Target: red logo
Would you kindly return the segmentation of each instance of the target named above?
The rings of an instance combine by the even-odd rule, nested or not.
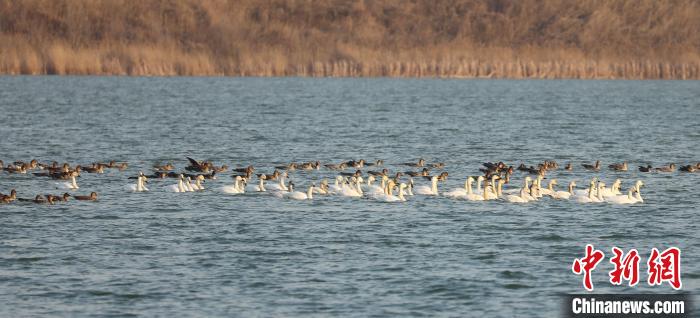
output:
[[[650,286],[661,285],[667,281],[671,287],[677,290],[682,288],[680,269],[681,270],[680,249],[676,247],[672,247],[660,252],[656,248],[652,248],[651,253],[647,262],[648,283]],[[612,251],[614,255],[609,262],[614,266],[613,270],[609,272],[609,279],[611,284],[616,285],[621,285],[623,280],[628,281],[628,286],[634,286],[638,284],[639,280],[639,265],[641,257],[636,249],[632,249],[626,254],[620,249],[616,247],[612,247]],[[572,270],[574,274],[579,275],[583,274],[583,285],[586,290],[593,291],[592,276],[592,272],[605,256],[603,252],[595,249],[591,244],[586,244],[585,257],[575,259],[572,265]]]
[[[680,249],[675,247],[671,247],[660,253],[656,248],[652,248],[651,255],[647,263],[648,267],[648,285],[660,285],[664,282],[669,282],[672,287],[677,290],[681,288],[682,284],[680,276]]]
[[[572,266],[572,270],[575,274],[579,275],[583,273],[583,284],[587,291],[593,291],[593,286],[591,277],[591,273],[604,257],[604,253],[599,250],[595,250],[591,244],[587,244],[586,247],[586,254],[584,258],[579,259],[575,259]]]

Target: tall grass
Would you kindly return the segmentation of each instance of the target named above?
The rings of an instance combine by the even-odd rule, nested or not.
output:
[[[269,76],[340,76],[550,78],[700,79],[700,2],[691,0],[592,0],[580,2],[561,0],[479,0],[411,1],[269,0],[265,1],[181,0],[0,0],[0,74],[186,75]]]

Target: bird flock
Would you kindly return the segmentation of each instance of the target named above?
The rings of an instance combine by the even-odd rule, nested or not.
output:
[[[479,201],[500,201],[514,203],[526,203],[547,198],[557,200],[570,200],[582,203],[593,203],[632,204],[644,202],[641,194],[642,180],[635,181],[623,192],[621,179],[614,179],[609,187],[595,176],[590,179],[588,186],[582,189],[576,189],[576,180],[569,181],[565,190],[556,189],[559,184],[557,178],[547,178],[548,172],[560,169],[557,161],[545,161],[534,166],[522,164],[516,167],[500,162],[484,162],[477,175],[467,176],[462,187],[446,190],[440,189],[440,184],[447,180],[449,173],[445,170],[446,164],[439,162],[428,162],[421,158],[416,161],[386,165],[382,159],[370,162],[364,159],[322,164],[318,161],[288,163],[271,167],[269,173],[256,173],[256,168],[251,165],[233,168],[187,157],[187,165],[178,173],[174,164],[154,165],[151,173],[140,172],[135,176],[128,176],[129,182],[123,190],[133,192],[162,191],[177,193],[205,191],[205,182],[219,182],[219,177],[231,173],[232,181],[223,181],[224,185],[210,189],[226,195],[242,195],[248,193],[268,194],[279,199],[302,200],[311,200],[319,196],[333,196],[368,199],[383,202],[403,202],[416,195],[442,197],[458,200]],[[86,195],[75,194],[80,189],[77,180],[83,173],[102,175],[107,169],[125,172],[128,168],[127,162],[95,162],[88,165],[78,165],[51,163],[39,163],[36,159],[28,162],[16,161],[6,166],[0,161],[3,172],[7,174],[30,174],[35,177],[53,180],[53,188],[68,190],[61,194],[37,194],[27,198],[19,197],[17,189],[11,189],[8,194],[0,194],[0,204],[23,203],[47,204],[51,205],[75,199],[81,201],[98,201],[98,194],[93,191]],[[672,173],[676,171],[676,164],[654,168],[649,165],[637,167],[641,172]],[[602,170],[601,161],[592,164],[584,163],[580,166],[586,171],[596,172]],[[608,164],[608,169],[621,172],[628,171],[628,162]],[[700,171],[700,163],[681,166],[679,171],[691,173]],[[303,192],[294,181],[305,177],[318,180],[309,182]],[[320,170],[330,171],[333,177],[325,178],[314,174]],[[522,174],[522,183],[510,181],[517,174]],[[575,166],[568,162],[562,171],[573,171]]]

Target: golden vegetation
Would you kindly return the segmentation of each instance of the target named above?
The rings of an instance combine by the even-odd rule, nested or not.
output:
[[[596,0],[578,1],[556,0],[406,0],[349,1],[329,0],[243,0],[232,1],[203,0],[0,0],[0,74],[203,75],[260,76],[402,76],[548,78],[655,78],[700,79],[700,2],[692,0]]]

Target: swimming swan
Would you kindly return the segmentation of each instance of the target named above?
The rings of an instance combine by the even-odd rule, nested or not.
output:
[[[241,194],[245,193],[245,190],[243,178],[239,176],[236,176],[234,180],[234,184],[221,187],[220,190],[225,193],[232,194]]]
[[[415,188],[415,192],[416,194],[427,195],[434,195],[432,196],[438,195],[438,191],[437,186],[438,178],[437,176],[433,176],[432,178],[431,176],[431,185],[430,187],[423,185],[425,186],[420,186]]]
[[[71,180],[72,181],[68,182],[57,183],[57,188],[64,189],[75,190],[79,189],[78,184],[77,186],[76,176],[74,175],[71,176]]]
[[[184,175],[180,174],[178,179],[178,183],[176,184],[167,186],[165,189],[168,192],[174,192],[176,193],[187,192],[187,191],[184,185]]]

